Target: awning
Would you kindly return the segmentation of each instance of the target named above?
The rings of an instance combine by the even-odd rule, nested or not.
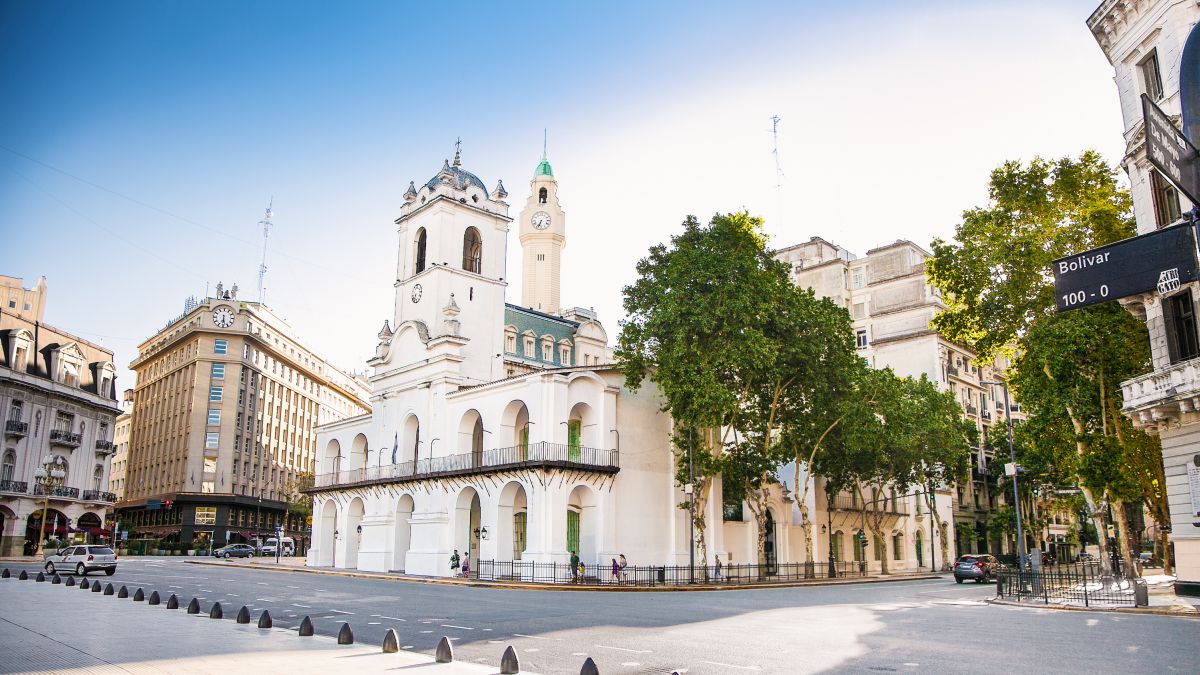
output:
[[[87,527],[81,529],[87,532],[93,535],[93,536],[108,537],[112,534],[111,530],[100,527]]]

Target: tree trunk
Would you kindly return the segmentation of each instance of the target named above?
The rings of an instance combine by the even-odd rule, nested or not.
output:
[[[801,516],[801,525],[804,531],[805,559],[806,562],[815,562],[814,557],[813,526],[809,516],[808,504],[800,503],[799,508]]]
[[[1161,552],[1164,575],[1174,575],[1174,561],[1170,551],[1169,540],[1169,536],[1167,532],[1163,530],[1160,523],[1157,535]]]
[[[708,491],[711,485],[711,477],[698,478],[693,488],[692,499],[692,513],[697,557],[696,573],[700,575],[702,579],[707,580],[707,552],[705,528],[707,523],[704,514],[709,496]]]
[[[1124,501],[1113,501],[1112,508],[1118,531],[1117,535],[1118,549],[1121,555],[1126,571],[1126,577],[1138,575],[1133,560],[1133,553],[1131,549],[1131,537]]]
[[[1104,509],[1098,506],[1091,488],[1081,485],[1080,489],[1087,503],[1088,514],[1092,521],[1097,533],[1099,552],[1099,560],[1102,574],[1111,576],[1112,572],[1108,545],[1107,528],[1104,518]]]
[[[939,568],[943,570],[950,570],[948,531],[948,524],[940,519],[937,513],[936,506],[936,496],[933,491],[927,488],[925,498],[929,509],[929,513],[931,520],[936,526],[940,540],[941,564]],[[931,556],[932,554],[932,541],[931,543]]]

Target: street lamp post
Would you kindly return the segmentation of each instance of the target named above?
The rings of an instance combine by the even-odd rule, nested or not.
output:
[[[1027,556],[1025,540],[1023,534],[1018,487],[1018,474],[1015,456],[1013,437],[1013,429],[1008,384],[1004,381],[981,381],[981,384],[998,385],[1002,387],[1004,394],[1004,407],[1006,414],[1007,437],[1010,459],[1013,469],[1012,481],[1013,487],[1014,511],[1015,509],[1018,544],[1018,565],[1023,570]]]
[[[39,468],[35,470],[35,482],[42,490],[44,497],[44,502],[40,527],[38,544],[35,555],[40,559],[44,554],[45,528],[48,517],[48,501],[51,491],[65,482],[66,473],[64,468],[65,462],[61,456],[46,455]]]

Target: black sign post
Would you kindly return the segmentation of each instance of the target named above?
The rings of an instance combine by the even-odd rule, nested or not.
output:
[[[1062,312],[1153,291],[1167,296],[1185,283],[1200,279],[1198,272],[1195,229],[1188,223],[1124,240],[1053,261],[1057,311]]]
[[[1174,125],[1168,116],[1143,93],[1142,97],[1147,157],[1154,166],[1188,197],[1193,204],[1200,204],[1200,162],[1197,149]]]

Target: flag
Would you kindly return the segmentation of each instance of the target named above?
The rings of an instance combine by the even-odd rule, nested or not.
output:
[[[394,435],[394,444],[392,449],[392,453],[391,460],[392,464],[397,464],[398,440],[398,433]]]

